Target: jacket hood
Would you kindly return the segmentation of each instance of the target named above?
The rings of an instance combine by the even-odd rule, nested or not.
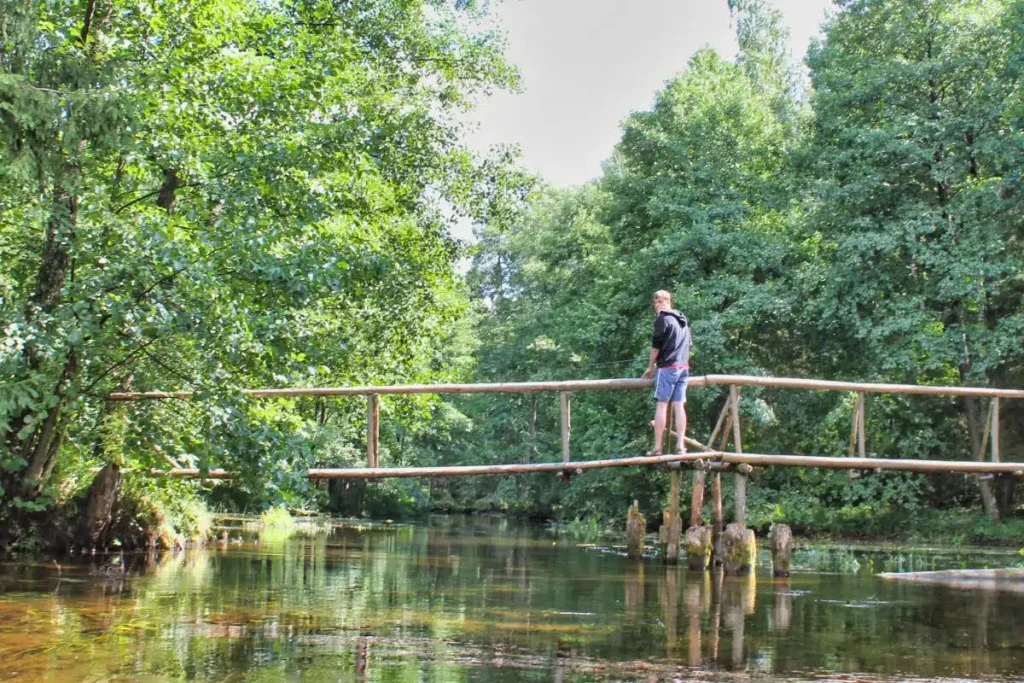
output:
[[[666,315],[674,317],[678,322],[681,326],[685,326],[689,323],[686,318],[682,313],[678,311],[673,309],[663,311],[659,311],[659,315]]]

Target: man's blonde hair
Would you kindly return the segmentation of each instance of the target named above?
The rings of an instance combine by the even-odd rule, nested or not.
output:
[[[659,290],[654,293],[653,298],[656,300],[664,300],[671,304],[672,300],[672,296],[671,293],[665,290]]]

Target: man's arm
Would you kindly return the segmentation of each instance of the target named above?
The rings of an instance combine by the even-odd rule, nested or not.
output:
[[[652,376],[655,370],[660,348],[664,341],[666,330],[665,324],[660,314],[654,322],[649,363],[642,377],[646,379]]]
[[[650,357],[648,366],[641,377],[645,379],[652,377],[656,367],[656,363],[659,356],[659,348],[652,348],[650,351]]]

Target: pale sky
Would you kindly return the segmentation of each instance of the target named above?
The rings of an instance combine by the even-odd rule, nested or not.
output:
[[[696,50],[707,44],[731,60],[737,49],[726,0],[506,0],[491,6],[508,37],[507,59],[521,70],[522,92],[517,94],[498,93],[480,103],[473,115],[480,125],[470,138],[470,145],[482,152],[495,143],[513,143],[521,147],[523,165],[555,186],[579,185],[601,174],[601,165],[619,139],[621,122],[630,112],[650,108],[655,93],[667,80],[681,71]],[[793,57],[800,61],[812,36],[817,35],[830,0],[774,0],[791,29]]]

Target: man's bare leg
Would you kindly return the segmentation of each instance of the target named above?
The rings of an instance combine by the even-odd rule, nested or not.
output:
[[[654,453],[662,453],[663,438],[666,425],[668,402],[664,402],[658,401],[656,404],[654,426]]]
[[[687,420],[685,408],[685,402],[672,402],[672,406],[674,411],[675,423],[677,438],[677,444],[676,453],[682,453],[686,452],[685,435],[687,424]]]

